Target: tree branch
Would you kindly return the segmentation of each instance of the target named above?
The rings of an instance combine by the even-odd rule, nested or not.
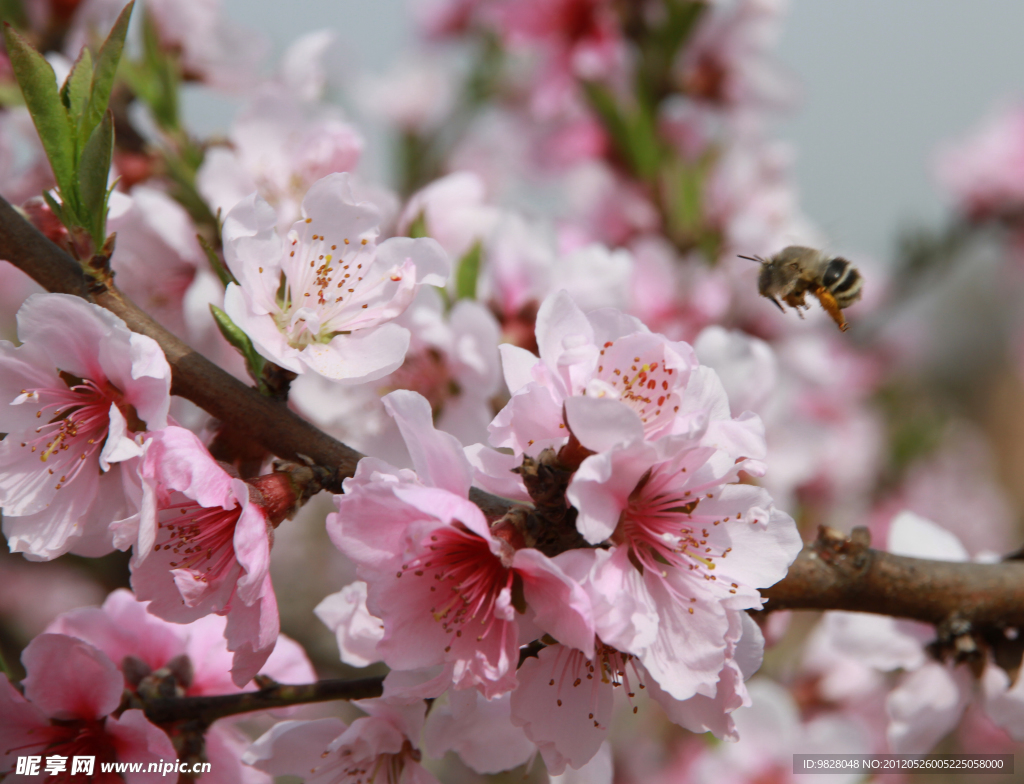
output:
[[[304,704],[337,700],[357,700],[378,697],[383,693],[383,676],[354,680],[331,679],[301,685],[275,684],[259,691],[225,695],[193,697],[167,698],[147,701],[144,708],[147,718],[155,724],[162,725],[182,721],[199,721],[207,726],[215,720],[238,714]]]
[[[1024,627],[1024,561],[1007,561],[991,564],[937,561],[905,557],[870,548],[867,528],[857,528],[849,538],[831,529],[821,528],[817,541],[805,546],[783,580],[760,593],[769,600],[765,610],[843,610],[875,613],[916,620],[939,625],[955,619],[969,621],[973,626]]]
[[[263,396],[195,351],[151,318],[113,286],[106,286],[89,278],[78,263],[29,223],[5,200],[0,197],[0,257],[22,270],[49,291],[79,296],[109,310],[124,320],[130,330],[152,337],[164,351],[172,371],[172,393],[188,399],[222,422],[236,425],[277,457],[302,463],[306,456],[329,474],[323,488],[340,494],[342,480],[353,475],[362,454],[326,434],[288,409],[285,404]],[[470,498],[495,520],[508,510],[509,503],[474,488]]]
[[[868,548],[867,531],[862,529],[850,540],[824,529],[816,542],[805,547],[784,580],[761,593],[768,599],[767,609],[847,610],[877,613],[938,624],[957,617],[978,626],[1024,626],[1024,562],[1011,561],[995,564],[951,563],[901,557]],[[274,455],[301,463],[305,455],[331,475],[324,488],[340,493],[342,480],[352,475],[362,454],[334,439],[289,410],[284,404],[267,399],[200,355],[155,322],[115,288],[93,283],[70,257],[23,219],[7,202],[0,198],[0,256],[17,266],[50,291],[78,295],[108,309],[125,320],[129,328],[153,338],[163,349],[172,368],[172,392],[192,401],[222,421],[243,428]],[[510,503],[473,487],[469,497],[494,521],[510,509]]]

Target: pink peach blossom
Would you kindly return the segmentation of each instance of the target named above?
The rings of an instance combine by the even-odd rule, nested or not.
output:
[[[6,675],[0,675],[0,771],[11,772],[18,755],[94,756],[96,775],[101,763],[114,761],[148,763],[177,758],[176,751],[164,731],[149,722],[141,710],[131,709],[114,716],[121,702],[124,679],[114,664],[105,654],[83,641],[60,634],[44,634],[35,638],[24,650],[22,658],[27,674],[22,684],[24,697],[8,680]],[[132,784],[157,781],[160,774],[126,773],[125,778]],[[57,780],[73,781],[68,772]]]
[[[232,659],[224,638],[226,619],[213,614],[188,624],[169,623],[147,612],[145,603],[138,601],[128,590],[120,589],[109,595],[101,608],[83,608],[65,613],[50,624],[47,633],[67,635],[90,643],[119,665],[126,680],[125,687],[135,691],[145,688],[145,681],[167,674],[173,675],[177,694],[181,696],[200,696],[236,693],[241,690],[230,678]],[[214,765],[199,779],[205,784],[228,783],[243,780],[255,784],[254,771],[240,767],[239,759],[250,739],[233,725],[233,719],[215,722],[205,733],[206,751]],[[316,675],[303,650],[297,643],[282,635],[260,673],[282,683],[306,683],[316,680]]]
[[[347,173],[329,175],[313,184],[303,200],[304,219],[297,222],[284,240],[275,231],[277,219],[273,209],[256,194],[242,201],[229,212],[224,225],[225,261],[240,284],[229,284],[225,293],[225,311],[248,334],[259,351],[283,367],[299,374],[309,369],[336,381],[351,383],[377,379],[400,366],[409,342],[409,332],[391,322],[410,304],[420,284],[443,285],[448,277],[449,259],[437,243],[429,239],[392,238],[376,246],[380,213],[372,204],[355,200]]]
[[[704,430],[704,444],[724,447],[735,458],[764,458],[763,427],[753,414],[732,419],[725,391],[712,370],[699,364],[691,346],[649,332],[637,319],[607,308],[586,315],[563,290],[546,299],[537,316],[538,357],[523,349],[507,345],[501,346],[505,378],[513,398],[490,424],[492,446],[510,448],[517,454],[535,455],[548,446],[559,446],[567,440],[569,427],[584,446],[597,452],[617,440],[639,437],[650,440],[664,436]]]
[[[268,569],[273,528],[265,508],[254,502],[250,485],[230,475],[215,462],[195,435],[179,427],[170,427],[153,436],[140,469],[147,489],[132,568],[132,585],[139,599],[150,602],[148,611],[174,623],[190,623],[212,613],[228,616],[225,632],[229,650],[234,653],[232,677],[237,686],[244,686],[263,666],[274,649],[279,629],[277,604]]]
[[[477,687],[489,698],[514,688],[521,622],[542,628],[567,644],[590,651],[594,639],[586,594],[550,560],[534,549],[516,549],[492,533],[480,509],[466,498],[473,473],[455,437],[433,429],[428,401],[413,392],[397,391],[384,398],[386,407],[399,424],[417,471],[400,470],[369,457],[361,461],[354,477],[345,481],[345,495],[335,497],[339,512],[328,518],[328,530],[337,547],[356,562],[358,576],[368,583],[368,610],[384,623],[384,635],[377,647],[380,655],[393,669],[409,670],[447,663],[454,664],[453,677],[456,688]],[[521,584],[526,607],[514,604],[513,585]]]
[[[332,112],[314,112],[297,101],[292,92],[268,89],[259,94],[235,121],[230,132],[231,147],[215,146],[208,151],[197,174],[197,187],[213,208],[226,214],[254,191],[276,210],[278,229],[285,233],[300,217],[302,200],[314,183],[332,173],[354,171],[365,143],[356,129]]]
[[[423,727],[425,705],[398,706],[379,700],[363,700],[354,703],[369,714],[347,725],[338,718],[280,722],[254,742],[242,759],[244,763],[274,775],[300,776],[310,784],[345,784],[372,781],[384,784],[438,784],[437,779],[419,764],[420,754],[414,745]]]
[[[159,346],[151,338],[131,332],[118,317],[73,295],[39,294],[29,297],[18,313],[20,347],[0,341],[0,398],[5,404],[0,411],[0,430],[9,434],[0,444],[0,501],[9,548],[36,560],[48,560],[69,551],[88,556],[100,556],[114,549],[110,523],[133,519],[137,512],[137,479],[122,465],[143,453],[136,434],[166,426],[169,403],[170,369]]]
[[[959,143],[946,145],[938,156],[935,169],[940,184],[951,194],[962,211],[973,218],[984,218],[1018,209],[1024,200],[1024,187],[1021,174],[1024,170],[1024,106],[1009,106],[991,115]]]

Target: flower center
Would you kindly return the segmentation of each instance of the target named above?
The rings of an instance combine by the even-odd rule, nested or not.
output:
[[[692,518],[701,498],[713,498],[714,493],[701,493],[698,488],[685,489],[680,486],[679,476],[688,469],[662,464],[651,469],[641,480],[631,495],[613,537],[617,544],[630,547],[630,561],[643,572],[649,571],[663,578],[670,577],[667,568],[693,573],[707,581],[715,581],[716,559],[726,557],[732,548],[728,547],[718,552],[709,544],[710,532]],[[678,582],[664,580],[664,585],[677,600],[686,604],[695,602],[697,598],[682,595]],[[710,522],[714,527],[730,519],[726,517]]]
[[[680,398],[675,389],[674,369],[665,367],[663,360],[631,354],[628,346],[618,346],[615,341],[608,341],[602,346],[596,377],[611,386],[618,394],[618,399],[636,411],[648,433],[661,424],[663,417],[671,417],[679,410]]]
[[[94,719],[86,720],[77,719],[68,721],[51,720],[51,726],[48,730],[48,743],[45,749],[45,757],[56,756],[66,757],[65,770],[47,778],[47,781],[57,784],[71,784],[82,780],[82,770],[71,776],[74,757],[96,757],[93,769],[94,775],[100,773],[100,764],[116,761],[116,750],[111,738],[106,731],[104,719]]]
[[[476,535],[453,526],[437,529],[430,534],[427,553],[404,564],[398,576],[409,573],[418,578],[430,578],[434,583],[428,589],[437,595],[437,601],[429,610],[443,628],[461,637],[468,623],[477,619],[481,627],[475,639],[482,641],[500,619],[496,611],[498,602],[503,590],[512,588],[514,572],[503,564],[500,558],[492,554],[488,542]]]
[[[50,417],[49,422],[35,429],[36,437],[20,443],[22,447],[37,455],[40,461],[48,464],[47,470],[50,475],[59,476],[56,486],[58,490],[72,482],[92,456],[101,450],[109,431],[110,423],[109,409],[112,403],[123,407],[123,395],[107,382],[102,387],[93,381],[75,379],[76,383],[66,389],[53,388],[22,390],[22,396],[27,400],[44,398],[49,401],[36,412],[36,418]],[[131,406],[126,406],[129,427],[142,425]]]
[[[339,331],[335,322],[345,309],[350,307],[363,279],[363,268],[368,259],[365,253],[366,240],[350,241],[347,237],[339,243],[329,243],[324,236],[313,233],[309,242],[302,241],[293,234],[289,251],[283,267],[285,271],[278,295],[279,312],[275,316],[275,322],[292,347],[300,349],[315,343],[328,343]]]
[[[179,559],[170,562],[171,568],[188,570],[196,574],[201,581],[208,582],[210,578],[226,572],[236,561],[233,543],[234,531],[242,510],[241,505],[229,510],[218,507],[204,508],[189,499],[181,503],[163,508],[159,514],[157,541],[153,551],[170,550]]]

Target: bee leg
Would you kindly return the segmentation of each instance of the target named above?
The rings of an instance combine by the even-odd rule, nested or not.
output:
[[[849,325],[846,322],[835,298],[826,288],[819,286],[813,292],[821,304],[824,310],[828,313],[838,326],[841,331],[847,331]]]

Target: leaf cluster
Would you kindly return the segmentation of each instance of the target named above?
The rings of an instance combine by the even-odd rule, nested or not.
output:
[[[90,239],[93,253],[106,244],[106,220],[111,187],[107,187],[114,146],[114,122],[109,103],[122,53],[133,6],[132,1],[125,6],[94,59],[89,49],[84,47],[63,85],[58,89],[55,72],[43,55],[9,24],[4,24],[4,36],[13,71],[52,169],[57,186],[57,195],[43,194],[48,206],[67,228],[75,241],[84,235]]]

